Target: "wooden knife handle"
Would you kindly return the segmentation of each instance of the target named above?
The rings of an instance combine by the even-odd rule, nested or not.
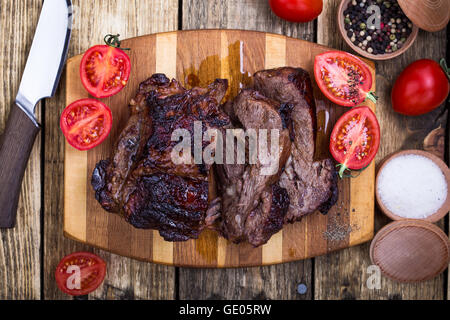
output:
[[[39,124],[37,125],[17,106],[13,104],[6,126],[4,133],[0,136],[0,228],[13,228],[15,225],[18,202],[22,181],[29,157],[37,135],[40,130]]]

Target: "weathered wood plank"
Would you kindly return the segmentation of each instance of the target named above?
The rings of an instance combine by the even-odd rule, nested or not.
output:
[[[311,299],[311,274],[312,264],[310,259],[304,261],[266,267],[234,269],[192,269],[180,268],[179,281],[179,298],[185,299]],[[183,4],[182,29],[194,29],[217,28],[255,30],[282,34],[311,41],[314,37],[314,24],[292,24],[278,18],[271,12],[267,1],[253,0],[213,0],[209,1],[195,0],[184,0]],[[307,292],[303,295],[297,294],[297,286],[300,282],[307,286]]]
[[[9,230],[0,230],[0,300],[7,299],[40,299],[40,247],[41,239],[40,235],[41,191],[41,133],[36,140],[24,177],[19,202],[16,228]],[[18,90],[20,82],[39,16],[42,0],[17,1],[0,0],[0,38],[2,45],[0,49],[0,70],[3,80],[0,85],[0,133],[4,130],[6,121]],[[37,111],[38,120],[42,111]]]
[[[267,1],[255,0],[212,0],[208,1],[196,0],[183,0],[182,25],[183,30],[194,29],[203,29],[212,28],[252,30],[276,33],[301,39],[310,41],[314,41],[314,23],[302,24],[291,23],[281,19],[272,13]]]
[[[60,131],[59,124],[59,116],[65,106],[65,86],[64,77],[55,98],[46,101],[45,124],[45,151],[44,230],[44,299],[63,299],[68,297],[59,291],[56,286],[53,273],[59,260],[65,255],[77,250],[93,251],[106,260],[108,265],[107,274],[104,284],[89,296],[94,299],[173,299],[175,295],[175,268],[146,263],[122,257],[82,245],[63,237],[63,184],[64,138]],[[178,0],[159,0],[149,1],[143,0],[131,1],[127,0],[105,1],[73,0],[75,18],[72,39],[70,46],[69,56],[79,54],[94,44],[101,43],[104,35],[108,33],[119,33],[122,38],[132,37],[152,33],[176,30],[178,25]]]
[[[428,33],[421,31],[414,45],[403,55],[395,59],[377,63],[377,93],[380,98],[377,107],[377,116],[379,120],[382,132],[381,145],[376,160],[377,165],[388,154],[401,149],[422,148],[423,140],[429,132],[440,125],[445,128],[447,123],[447,115],[442,107],[426,115],[418,117],[408,117],[397,114],[392,110],[390,99],[390,93],[392,85],[399,74],[409,63],[421,58],[429,58],[437,60],[446,55],[446,30],[435,33]],[[389,280],[383,277],[381,290],[371,290],[367,288],[366,281],[369,276],[366,269],[371,264],[369,256],[369,243],[361,246],[344,250],[315,259],[315,299],[444,299],[444,276],[442,275],[433,280],[417,284],[400,284]],[[346,45],[337,30],[336,17],[339,0],[329,0],[324,2],[324,11],[318,20],[318,42],[325,45],[351,52],[350,48]],[[378,210],[376,220],[376,231],[389,221]]]
[[[192,269],[180,268],[179,283],[179,295],[180,299],[216,299],[220,300],[241,299],[259,299],[263,300],[270,299],[283,299],[290,300],[301,299],[310,300],[312,297],[312,288],[311,259],[298,262],[296,262],[264,267],[227,269]],[[299,284],[304,284],[306,287],[306,294],[298,294],[297,289]]]

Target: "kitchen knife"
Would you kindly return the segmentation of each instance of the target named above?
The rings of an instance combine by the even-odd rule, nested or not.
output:
[[[71,33],[72,17],[70,0],[45,0],[42,9],[33,41],[15,102],[12,107],[4,132],[0,138],[0,228],[13,228],[15,224],[19,194],[25,169],[36,137],[40,130],[40,126],[37,121],[34,114],[35,106],[41,99],[53,96],[56,90],[63,67],[65,63]]]

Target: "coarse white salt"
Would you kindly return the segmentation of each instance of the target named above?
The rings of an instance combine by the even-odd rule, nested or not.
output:
[[[410,154],[396,157],[389,161],[384,167],[380,173],[377,180],[377,190],[380,200],[386,208],[396,215],[404,218],[419,219],[425,218],[437,212],[446,201],[447,193],[447,183],[444,175],[442,171],[433,161],[426,157],[419,155]]]

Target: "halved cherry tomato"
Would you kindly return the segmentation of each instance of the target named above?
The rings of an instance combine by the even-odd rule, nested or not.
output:
[[[112,116],[111,111],[108,106],[101,102],[93,99],[82,99],[70,104],[62,113],[60,121],[60,126],[63,133],[70,145],[79,150],[88,150],[93,148],[103,142],[110,133],[112,125]]]
[[[352,107],[358,105],[367,99],[376,102],[376,98],[370,90],[372,86],[372,75],[370,70],[364,62],[355,56],[345,52],[339,51],[329,51],[316,56],[314,66],[314,72],[316,81],[323,94],[330,100],[335,103],[342,106]]]
[[[131,67],[130,57],[121,49],[108,45],[98,45],[89,49],[83,56],[80,66],[80,75],[83,85],[92,96],[99,98],[105,98],[116,94],[124,88],[129,78]]]
[[[64,292],[74,296],[85,295],[97,289],[104,279],[106,274],[106,263],[101,258],[94,254],[87,252],[76,252],[64,257],[59,263],[55,272],[55,276],[58,287]]]
[[[371,108],[364,106],[354,108],[344,114],[337,122],[331,134],[330,151],[337,162],[339,162],[339,176],[342,178],[348,169],[355,170],[359,170],[368,166],[374,158],[378,150],[380,142],[380,127],[377,119]]]

